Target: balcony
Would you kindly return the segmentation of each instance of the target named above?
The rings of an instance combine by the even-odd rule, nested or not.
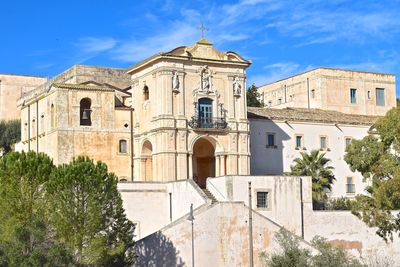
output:
[[[225,118],[214,117],[214,118],[203,117],[199,117],[193,116],[189,121],[188,123],[191,128],[196,129],[218,130],[226,129],[228,124],[227,123],[225,119]]]

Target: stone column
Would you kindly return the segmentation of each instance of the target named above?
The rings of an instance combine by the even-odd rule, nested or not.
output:
[[[186,105],[185,96],[186,92],[185,83],[185,73],[180,73],[179,76],[180,81],[180,85],[179,90],[180,88],[179,95],[179,116],[185,116],[186,113],[185,108],[186,110],[185,103]]]
[[[243,103],[242,102],[243,108],[243,118],[246,119],[247,119],[247,105],[246,94],[246,90],[247,90],[245,77],[243,77],[243,82],[241,83],[243,87],[242,86],[241,96]]]
[[[162,84],[160,89],[162,90],[163,94],[163,98],[160,99],[165,105],[163,112],[163,114],[173,115],[172,108],[173,99],[171,82],[172,76],[172,72],[170,71],[162,71],[160,72]]]
[[[225,176],[226,174],[225,170],[226,166],[226,157],[225,155],[221,155],[221,176]]]
[[[188,164],[189,166],[189,177],[187,178],[192,179],[193,179],[193,154],[191,153],[188,154],[189,160]]]
[[[237,175],[238,173],[238,156],[235,152],[235,154],[232,154],[228,155],[227,161],[228,166],[227,171],[227,175]]]
[[[219,156],[215,156],[215,173],[216,177],[217,177],[221,176],[220,171],[220,162],[221,156],[217,155]]]

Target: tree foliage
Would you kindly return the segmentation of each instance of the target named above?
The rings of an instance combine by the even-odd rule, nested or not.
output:
[[[260,94],[258,93],[258,89],[253,83],[247,90],[246,94],[247,102],[247,106],[252,107],[263,107],[264,105],[265,104],[261,101],[260,100]]]
[[[325,203],[327,200],[327,191],[331,190],[331,186],[335,178],[332,171],[333,167],[329,165],[330,159],[325,158],[325,153],[321,153],[317,150],[313,150],[308,154],[301,151],[301,158],[294,159],[294,165],[291,166],[291,175],[304,176],[312,176],[312,194],[314,205],[320,203]]]
[[[55,167],[48,156],[32,152],[24,153],[11,152],[0,159],[0,266],[132,266],[134,259],[133,248],[134,244],[133,237],[134,226],[126,218],[119,193],[117,189],[117,179],[114,174],[108,173],[105,164],[99,162],[95,164],[87,158],[79,158],[74,160],[69,164]]]
[[[327,242],[326,239],[317,236],[311,241],[311,245],[318,250],[315,254],[309,248],[303,248],[300,244],[300,238],[292,234],[288,231],[282,228],[279,232],[275,234],[275,238],[280,246],[281,250],[279,253],[273,253],[269,255],[265,254],[265,253],[261,255],[267,266],[272,267],[351,267],[360,267],[364,266],[361,262],[347,254],[343,249],[334,247]]]
[[[7,153],[12,150],[12,145],[20,141],[21,131],[21,127],[20,120],[13,120],[11,121],[0,121],[0,150],[3,150],[4,153]]]
[[[353,171],[357,170],[367,179],[372,183],[366,190],[371,194],[368,196],[357,196],[351,211],[370,226],[374,226],[378,227],[377,234],[386,240],[392,239],[394,233],[400,234],[400,213],[395,214],[392,210],[396,210],[400,209],[400,108],[389,110],[386,116],[378,120],[374,126],[375,133],[367,136],[360,140],[354,140],[346,150],[345,160]]]
[[[43,154],[35,154],[34,152],[24,153],[18,153],[12,152],[0,159],[0,266],[66,266],[70,259],[70,253],[53,239],[52,233],[47,214],[48,201],[45,197],[44,186],[49,179],[51,173],[54,168],[53,164],[49,157]]]
[[[81,265],[87,264],[92,265],[124,266],[133,264],[134,257],[133,248],[133,237],[134,225],[126,219],[122,206],[122,202],[117,187],[117,178],[113,173],[108,173],[106,164],[99,162],[95,163],[87,157],[79,157],[68,164],[59,166],[51,176],[47,188],[47,192],[51,200],[51,208],[54,212],[50,216],[55,229],[57,238],[63,241],[69,249],[73,250],[76,261]]]

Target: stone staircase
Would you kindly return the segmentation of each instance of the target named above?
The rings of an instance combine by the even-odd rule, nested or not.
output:
[[[215,197],[208,189],[204,188],[202,188],[202,190],[205,194],[212,202],[213,205],[215,203],[219,201],[215,198]]]

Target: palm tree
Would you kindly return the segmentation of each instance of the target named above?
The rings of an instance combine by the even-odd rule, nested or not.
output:
[[[332,166],[328,166],[331,160],[326,158],[325,157],[325,153],[320,154],[318,150],[312,150],[309,154],[301,152],[301,158],[294,159],[294,164],[291,168],[291,175],[306,176],[312,176],[312,195],[314,204],[323,204],[327,199],[327,191],[331,190],[331,186],[335,178],[332,171],[334,169]]]

